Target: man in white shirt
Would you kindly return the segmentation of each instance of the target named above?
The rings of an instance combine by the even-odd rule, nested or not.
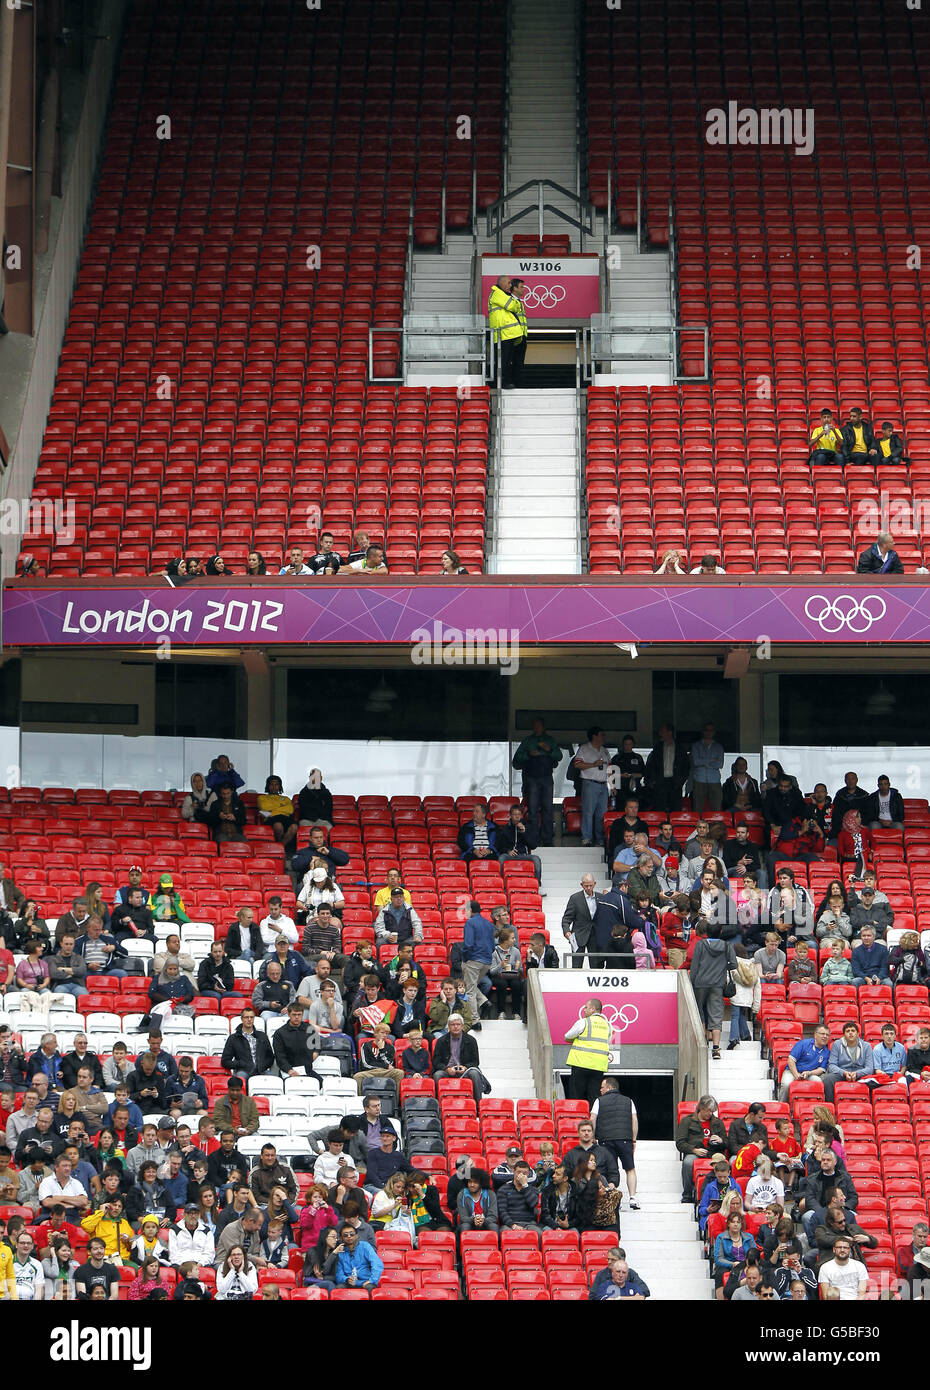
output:
[[[312,575],[313,571],[304,563],[304,553],[301,547],[292,547],[289,553],[289,562],[279,570],[279,575],[293,577],[307,575]]]
[[[279,898],[271,898],[269,902],[269,912],[259,923],[263,943],[269,952],[273,951],[277,938],[281,935],[285,936],[290,944],[296,944],[298,940],[298,933],[295,922],[284,913]]]
[[[578,969],[583,968],[585,954],[593,929],[593,922],[598,906],[595,875],[587,872],[581,879],[581,892],[575,892],[569,898],[561,922],[561,929],[573,952],[572,967]]]
[[[47,1211],[59,1206],[65,1208],[67,1216],[73,1213],[77,1219],[91,1209],[90,1201],[81,1183],[72,1177],[72,1163],[62,1155],[55,1162],[53,1175],[44,1179],[40,1185],[38,1191],[40,1206]]]
[[[190,1202],[184,1208],[183,1223],[169,1233],[169,1262],[176,1267],[191,1260],[204,1265],[212,1264],[215,1256],[214,1237],[209,1228],[201,1221],[198,1203]]]
[[[580,770],[582,810],[581,821],[582,845],[588,847],[594,843],[603,846],[605,841],[603,823],[608,804],[608,780],[610,764],[609,751],[604,747],[605,733],[602,728],[595,726],[587,730],[587,742],[580,747],[573,761]]]
[[[16,1286],[17,1297],[18,1301],[42,1301],[45,1297],[44,1275],[41,1263],[34,1256],[34,1238],[23,1229],[18,1235],[12,1265],[12,1271]]]
[[[331,1186],[336,1183],[339,1171],[342,1167],[347,1167],[357,1172],[355,1161],[348,1153],[344,1152],[344,1137],[341,1129],[332,1129],[327,1136],[327,1151],[319,1155],[315,1162],[313,1172],[314,1182]]]
[[[851,1258],[851,1245],[849,1241],[841,1238],[836,1240],[833,1247],[833,1258],[822,1265],[819,1272],[819,1283],[822,1288],[838,1289],[840,1301],[862,1301],[866,1294],[868,1277],[865,1265]]]

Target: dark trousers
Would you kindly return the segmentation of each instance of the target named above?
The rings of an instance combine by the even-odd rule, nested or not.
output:
[[[508,987],[510,992],[514,1017],[520,1016],[522,1012],[524,989],[524,981],[522,976],[513,975],[504,980],[497,976],[491,976],[494,990],[494,1002],[499,1014],[503,1014],[506,1006]]]
[[[547,778],[537,779],[523,779],[523,790],[527,802],[529,827],[530,833],[537,838],[538,846],[552,845],[553,835],[553,779],[551,775]]]
[[[838,451],[823,449],[816,449],[811,455],[810,462],[811,466],[835,465],[842,466],[845,460],[842,452]]]
[[[682,806],[682,797],[681,782],[674,778],[660,778],[649,788],[648,801],[651,808],[656,811],[680,811]]]
[[[523,370],[527,348],[527,339],[525,338],[516,341],[513,357],[512,379],[514,387],[521,384]]]
[[[508,339],[500,342],[500,362],[501,388],[509,388],[516,385],[515,375],[519,365],[518,357],[521,346],[525,355],[525,346],[520,339]]]
[[[570,1075],[568,1085],[569,1099],[582,1099],[586,1101],[590,1109],[598,1098],[604,1073],[587,1068],[573,1066],[570,1070]]]

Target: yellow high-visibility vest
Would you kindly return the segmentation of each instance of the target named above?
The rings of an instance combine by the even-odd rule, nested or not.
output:
[[[611,1027],[604,1015],[596,1014],[586,1018],[584,1031],[573,1040],[567,1059],[569,1067],[578,1067],[606,1073],[609,1063]]]
[[[488,303],[489,324],[497,342],[522,338],[525,334],[525,312],[521,303],[516,297],[508,294],[495,284],[490,293]]]

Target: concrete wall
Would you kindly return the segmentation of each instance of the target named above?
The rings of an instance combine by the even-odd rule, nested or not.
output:
[[[115,659],[94,659],[82,660],[24,657],[22,664],[22,701],[51,701],[95,705],[99,703],[132,704],[138,706],[138,723],[130,725],[118,724],[87,724],[87,733],[140,736],[155,734],[155,663],[150,661],[134,662]],[[24,724],[28,731],[53,732],[74,734],[82,731],[73,722]]]
[[[677,1100],[695,1100],[707,1092],[709,1067],[707,1042],[696,1004],[689,976],[685,971],[678,971],[679,1064],[676,1093]]]
[[[544,714],[550,710],[590,710],[592,721],[600,717],[610,734],[623,734],[628,726],[612,728],[608,722],[609,711],[635,711],[635,727],[628,730],[634,733],[637,746],[652,743],[652,671],[645,669],[632,669],[629,655],[617,652],[617,670],[605,669],[603,663],[586,665],[583,652],[570,664],[548,664],[526,660],[509,682],[511,733],[521,739],[529,728],[515,728],[516,710],[538,709]],[[553,719],[548,725],[555,736],[578,738],[584,731],[576,726],[560,730]]]

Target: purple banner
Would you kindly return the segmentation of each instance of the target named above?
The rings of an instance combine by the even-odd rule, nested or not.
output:
[[[147,583],[90,580],[61,588],[52,581],[7,584],[3,596],[3,643],[5,647],[153,646],[167,639],[180,645],[270,646],[309,643],[449,643],[465,639],[525,643],[640,643],[875,642],[924,643],[930,640],[930,588],[927,584],[868,576],[760,582],[757,578],[662,581],[589,577],[515,580],[483,575],[465,582],[393,577],[376,581],[282,581],[273,579],[224,585],[219,579],[173,588],[159,579]]]

